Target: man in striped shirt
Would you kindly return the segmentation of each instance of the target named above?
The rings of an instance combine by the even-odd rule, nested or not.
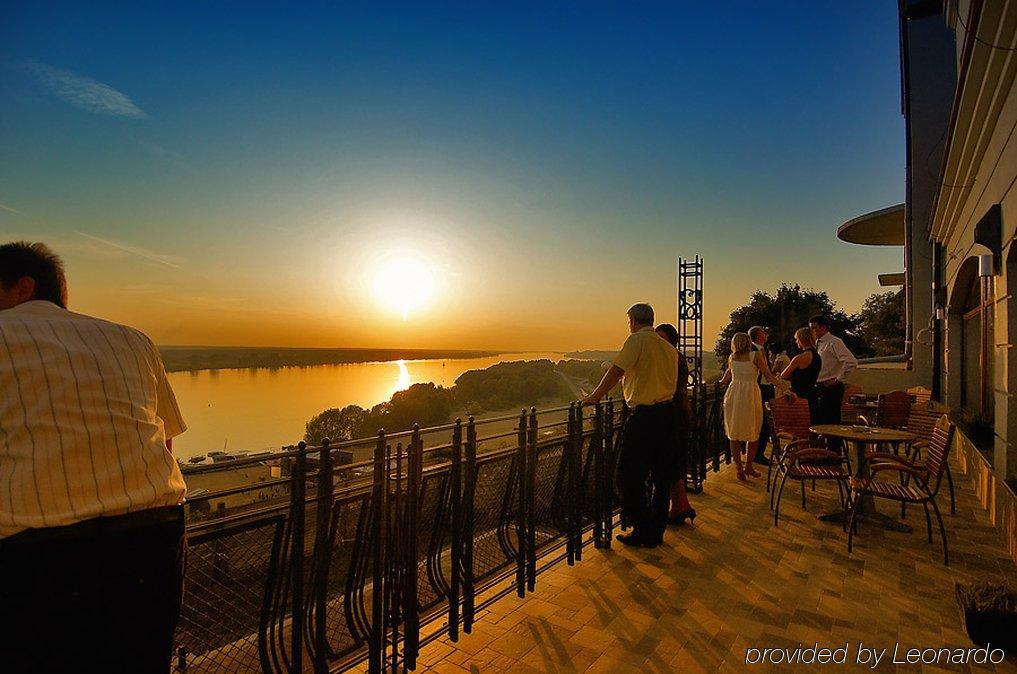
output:
[[[186,430],[156,347],[144,334],[131,328],[68,311],[66,285],[61,261],[45,245],[20,242],[0,246],[0,570],[0,667],[5,671],[74,671],[85,665],[107,671],[168,671],[182,588],[184,544],[183,502],[186,486],[171,452],[171,438]]]

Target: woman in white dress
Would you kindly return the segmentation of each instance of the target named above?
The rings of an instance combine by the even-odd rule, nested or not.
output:
[[[754,351],[748,333],[738,332],[732,338],[728,368],[720,382],[720,386],[728,385],[724,398],[724,425],[738,473],[738,479],[744,481],[747,475],[757,477],[761,474],[753,467],[763,416],[762,400],[759,385],[760,374],[777,389],[779,395],[787,388],[787,382],[775,376],[770,370],[762,351]],[[743,445],[748,455],[743,463],[742,457]]]

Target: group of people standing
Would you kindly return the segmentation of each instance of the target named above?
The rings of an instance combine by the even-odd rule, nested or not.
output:
[[[829,321],[824,315],[810,317],[808,327],[799,328],[794,335],[797,354],[786,362],[778,374],[767,356],[768,333],[764,327],[754,326],[747,332],[738,332],[732,338],[728,367],[719,383],[720,387],[727,387],[724,398],[724,425],[740,480],[760,476],[753,463],[768,464],[764,451],[771,434],[763,408],[764,403],[779,395],[807,400],[812,424],[840,423],[846,375],[857,367],[857,360],[841,339],[829,332]]]
[[[596,404],[621,381],[623,396],[630,410],[620,436],[617,480],[622,499],[622,526],[631,525],[632,531],[617,538],[626,545],[652,548],[661,544],[667,524],[681,524],[696,517],[685,492],[689,433],[693,420],[688,396],[689,370],[684,356],[678,348],[678,331],[669,323],[654,327],[654,311],[648,304],[634,304],[627,312],[630,334],[596,389],[582,400],[584,404]],[[753,465],[770,461],[764,455],[770,432],[762,405],[777,396],[808,400],[811,423],[840,423],[846,376],[857,366],[857,360],[839,337],[829,333],[829,320],[820,314],[794,333],[796,355],[785,358],[778,373],[766,350],[769,334],[761,325],[733,335],[728,366],[718,385],[724,388],[724,423],[740,481],[761,475]]]

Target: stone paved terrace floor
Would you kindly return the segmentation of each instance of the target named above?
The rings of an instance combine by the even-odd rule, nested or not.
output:
[[[928,546],[921,508],[910,507],[907,520],[916,527],[913,534],[892,533],[861,525],[853,554],[847,554],[846,536],[838,525],[819,523],[816,514],[836,509],[836,487],[821,484],[809,495],[809,511],[802,511],[797,486],[785,492],[780,526],[774,529],[763,478],[739,484],[731,467],[709,476],[704,494],[692,497],[699,515],[693,527],[669,528],[664,546],[653,550],[627,548],[616,542],[609,552],[586,547],[582,561],[571,568],[563,563],[539,575],[535,592],[520,600],[514,594],[495,603],[457,644],[442,639],[423,647],[416,671],[451,672],[602,672],[793,671],[790,667],[744,666],[748,646],[850,645],[849,663],[859,643],[891,649],[898,640],[905,647],[970,647],[955,600],[954,582],[987,579],[1017,581],[1017,571],[957,464],[958,513],[950,517],[944,484],[943,502],[951,557],[950,567],[944,567],[938,535]],[[1017,671],[1017,662],[1009,657],[998,671]],[[883,502],[880,511],[890,514],[894,504]],[[901,671],[919,671],[918,666],[901,666]],[[851,666],[840,671],[863,671],[863,667]],[[953,666],[953,671],[970,671],[966,666]]]

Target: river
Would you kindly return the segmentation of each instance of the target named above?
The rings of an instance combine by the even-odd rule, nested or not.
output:
[[[417,383],[431,382],[450,388],[459,376],[466,371],[486,368],[500,362],[544,359],[561,360],[563,353],[507,353],[484,358],[379,362],[270,369],[230,369],[172,373],[168,375],[189,430],[174,440],[173,455],[183,459],[213,451],[261,450],[294,443],[302,439],[305,423],[316,414],[326,409],[354,404],[367,408],[390,399],[393,393]]]

